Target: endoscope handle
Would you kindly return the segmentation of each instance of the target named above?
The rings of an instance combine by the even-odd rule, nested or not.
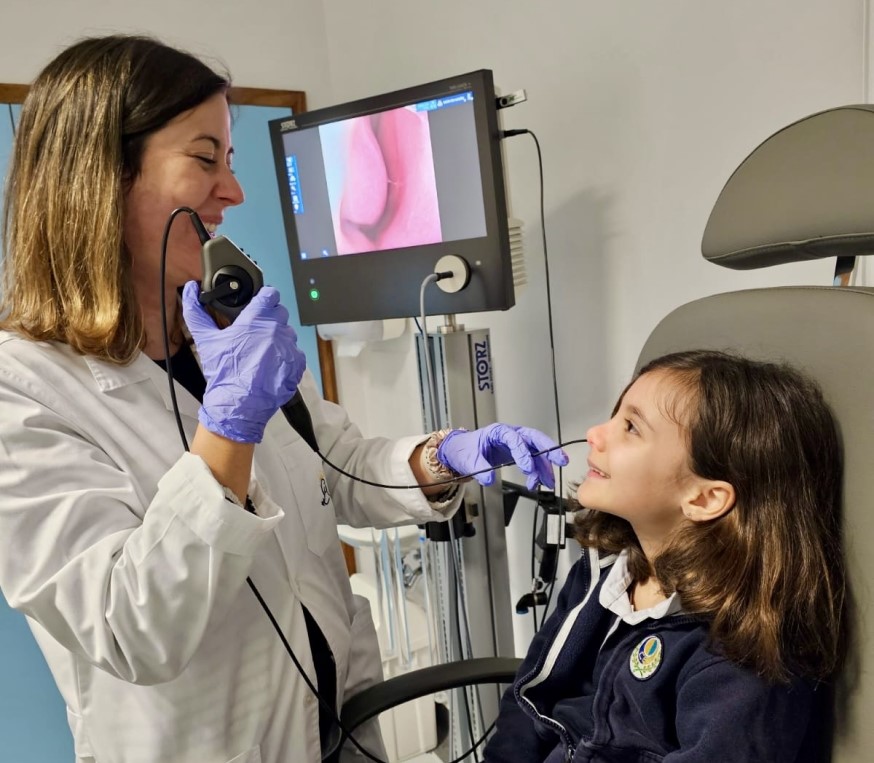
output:
[[[263,285],[263,273],[258,265],[228,238],[224,236],[217,236],[208,240],[202,244],[202,276],[200,302],[209,305],[233,320],[251,300]]]
[[[258,265],[226,236],[210,237],[196,213],[189,214],[202,242],[202,277],[200,303],[209,305],[233,320],[251,300],[263,285],[263,273]],[[311,417],[299,390],[280,408],[289,423],[314,452],[319,452]]]
[[[281,407],[282,412],[289,423],[314,452],[319,453],[319,448],[315,434],[310,413],[299,390],[297,390],[290,400]]]

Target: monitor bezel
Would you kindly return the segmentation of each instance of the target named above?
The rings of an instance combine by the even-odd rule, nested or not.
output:
[[[451,295],[433,286],[426,294],[425,312],[429,315],[463,313],[507,309],[515,304],[500,133],[492,71],[483,69],[268,122],[281,205],[300,322],[307,325],[419,316],[419,287],[441,257],[450,253],[464,257],[472,270],[468,288]],[[473,92],[474,121],[482,187],[486,232],[484,237],[395,249],[304,260],[300,258],[300,249],[286,172],[284,134],[309,129],[340,120],[372,114],[468,90]],[[310,298],[313,287],[320,293],[317,299]]]

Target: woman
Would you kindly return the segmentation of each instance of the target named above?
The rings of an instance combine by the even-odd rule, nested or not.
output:
[[[161,236],[173,208],[190,206],[214,232],[226,208],[243,202],[243,193],[232,172],[228,81],[188,54],[143,37],[113,36],[81,41],[59,54],[36,79],[23,109],[6,192],[0,383],[0,586],[10,605],[25,613],[66,702],[78,761],[236,761],[316,761],[331,750],[330,713],[322,713],[245,581],[251,578],[307,673],[331,705],[382,678],[374,631],[367,609],[350,591],[334,524],[384,526],[446,518],[460,502],[457,489],[431,483],[514,458],[532,482],[552,483],[550,461],[532,453],[555,444],[537,431],[496,425],[474,432],[437,433],[395,441],[364,440],[340,408],[320,400],[276,290],[262,289],[228,329],[220,330],[197,301],[201,246],[193,227],[182,218],[169,231],[166,276],[160,289]],[[276,412],[299,389],[312,415],[316,437],[325,455],[351,473],[379,483],[424,485],[421,491],[380,490],[321,470],[321,461]],[[166,309],[178,403],[191,452],[181,446],[166,378],[161,309]],[[566,456],[555,451],[549,459],[563,465]]]

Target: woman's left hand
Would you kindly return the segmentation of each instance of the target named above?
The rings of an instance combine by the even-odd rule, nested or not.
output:
[[[535,429],[496,423],[474,431],[453,430],[444,438],[437,451],[437,460],[459,474],[468,475],[489,467],[495,467],[513,462],[526,476],[526,487],[532,491],[539,483],[552,490],[555,486],[553,465],[561,467],[568,465],[568,457],[550,437]],[[475,475],[475,479],[483,486],[491,485],[495,479],[495,471]]]

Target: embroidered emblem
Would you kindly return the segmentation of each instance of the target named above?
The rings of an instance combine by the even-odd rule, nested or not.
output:
[[[323,472],[320,477],[320,489],[322,494],[321,503],[322,506],[326,506],[330,503],[331,499],[328,489],[327,483]]]
[[[647,680],[655,674],[661,664],[663,656],[663,642],[659,636],[648,636],[635,647],[631,654],[629,667],[632,674],[637,680]]]

